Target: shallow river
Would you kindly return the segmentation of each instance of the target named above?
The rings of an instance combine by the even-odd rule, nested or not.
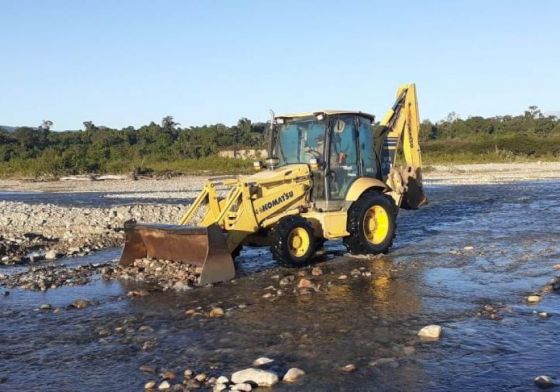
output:
[[[261,298],[270,284],[278,288],[276,277],[298,272],[277,266],[266,249],[245,249],[241,255],[240,278],[225,284],[178,293],[156,293],[143,297],[126,297],[126,293],[135,287],[132,283],[107,282],[97,278],[85,286],[60,288],[41,293],[14,289],[0,299],[0,390],[115,391],[142,390],[144,382],[158,377],[138,371],[141,364],[181,372],[187,368],[219,375],[248,367],[260,355],[276,359],[273,368],[280,373],[295,365],[308,373],[298,385],[279,384],[274,390],[342,390],[355,391],[390,390],[441,391],[515,390],[524,391],[536,389],[532,378],[543,373],[560,379],[560,295],[548,293],[538,305],[525,305],[524,296],[542,287],[558,273],[552,266],[560,262],[560,182],[541,182],[480,186],[433,186],[428,189],[431,204],[418,211],[400,213],[396,245],[388,256],[372,260],[347,258],[340,243],[327,243],[327,253],[316,260],[325,274],[312,278],[323,288],[311,295],[295,295],[289,287],[283,295],[269,299]],[[109,249],[90,256],[59,261],[66,264],[108,261],[119,256],[119,249]],[[429,323],[443,326],[443,336],[438,342],[420,342],[415,333]],[[216,305],[226,309],[226,318],[185,317],[185,310],[198,306],[205,311]],[[80,194],[68,197],[37,195],[34,200],[80,204]],[[93,306],[78,311],[63,308],[79,297],[98,302]],[[362,266],[372,271],[372,278],[350,278],[349,271]],[[499,310],[499,321],[477,313],[488,303]],[[64,309],[58,313],[35,310],[45,302]],[[352,362],[358,369],[346,375],[338,369]],[[32,196],[10,194],[10,200],[28,200]],[[547,311],[552,317],[540,319],[534,311]],[[392,358],[383,364],[369,365],[379,358]],[[154,331],[138,332],[139,326],[150,326]],[[91,202],[92,194],[84,195],[83,205]],[[5,274],[25,267],[0,269]],[[338,280],[340,274],[348,274],[348,280]],[[125,331],[113,332],[119,326],[125,326]]]

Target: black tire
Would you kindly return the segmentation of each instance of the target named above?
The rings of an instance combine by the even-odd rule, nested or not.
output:
[[[299,216],[288,216],[283,218],[271,228],[269,233],[272,253],[274,258],[282,265],[290,267],[301,267],[307,265],[315,253],[316,247],[316,242],[311,224],[305,219]],[[307,233],[309,245],[305,253],[297,256],[291,251],[290,240],[292,233],[296,228],[301,228]]]
[[[392,199],[378,191],[367,191],[356,201],[351,205],[348,211],[347,230],[351,235],[344,237],[343,242],[351,254],[374,254],[387,253],[393,242],[395,236],[397,209]],[[384,209],[387,214],[388,222],[386,235],[382,241],[374,243],[367,238],[364,223],[368,211],[374,206],[378,206]]]

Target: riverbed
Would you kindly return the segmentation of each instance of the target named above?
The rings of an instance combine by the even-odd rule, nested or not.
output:
[[[560,181],[539,181],[480,185],[428,185],[430,204],[417,211],[401,211],[398,218],[397,239],[389,255],[369,259],[349,257],[340,242],[328,242],[314,265],[322,270],[322,275],[312,276],[310,267],[299,271],[279,267],[266,249],[244,248],[239,259],[238,277],[232,282],[180,292],[152,292],[145,296],[126,296],[130,291],[150,289],[134,283],[103,279],[98,274],[86,285],[58,288],[40,292],[0,288],[0,390],[32,390],[88,391],[141,390],[148,380],[162,381],[159,373],[170,369],[180,376],[186,368],[219,377],[247,367],[260,356],[274,358],[273,370],[280,374],[292,366],[303,369],[307,374],[295,385],[278,383],[274,391],[323,390],[371,391],[412,390],[432,391],[535,390],[533,378],[544,373],[560,380],[558,333],[560,329],[560,296],[557,292],[546,293],[538,304],[526,304],[526,296],[538,291],[560,272],[553,267],[560,263]],[[10,200],[73,206],[93,204],[97,196],[108,206],[141,202],[155,203],[159,199],[113,198],[85,193],[67,197],[57,194],[33,196],[10,193]],[[58,259],[57,264],[70,266],[111,261],[119,257],[119,248],[109,248],[86,256]],[[429,323],[444,327],[441,339],[425,343],[416,336],[418,330]],[[301,278],[309,279],[318,289],[302,295],[295,287]],[[1,266],[0,273],[11,274],[27,270],[27,265]],[[68,306],[77,299],[87,299],[92,305],[82,310]],[[225,310],[224,317],[210,318],[205,315],[216,306]],[[139,371],[142,364],[157,368],[156,374]],[[280,280],[293,274],[294,282],[281,287]],[[356,365],[355,372],[344,372],[339,369],[348,364]],[[202,315],[190,316],[184,312],[194,308]],[[38,310],[43,303],[59,311]],[[352,275],[356,269],[370,274]],[[538,313],[546,312],[548,317],[539,317]]]

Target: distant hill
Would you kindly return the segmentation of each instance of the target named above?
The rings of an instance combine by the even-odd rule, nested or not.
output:
[[[8,132],[12,132],[18,127],[6,126],[0,125],[0,130],[2,130]]]

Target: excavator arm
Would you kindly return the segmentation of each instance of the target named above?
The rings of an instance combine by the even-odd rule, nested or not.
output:
[[[376,140],[382,141],[378,155],[382,157],[382,168],[385,180],[393,192],[393,197],[399,206],[406,209],[415,209],[427,202],[422,183],[422,164],[419,137],[420,126],[418,104],[415,84],[407,84],[398,88],[396,102],[388,111],[380,123]],[[406,163],[406,167],[396,167],[398,152],[401,148]]]

